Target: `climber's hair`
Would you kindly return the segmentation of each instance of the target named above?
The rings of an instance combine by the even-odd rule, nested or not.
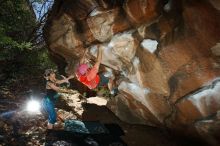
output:
[[[55,73],[57,71],[53,69],[46,69],[44,73],[44,78],[47,80],[49,80],[49,77],[51,73]]]

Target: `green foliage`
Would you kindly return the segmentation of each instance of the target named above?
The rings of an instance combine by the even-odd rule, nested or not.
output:
[[[9,82],[15,80],[13,81],[19,80],[24,78],[28,78],[38,76],[43,76],[44,70],[48,68],[56,68],[55,64],[49,59],[48,53],[46,49],[41,49],[43,50],[35,51],[30,50],[24,54],[26,54],[26,57],[21,59],[23,60],[20,62],[15,62],[9,63],[7,66],[9,67],[5,67],[3,71],[8,75]]]
[[[94,90],[96,91],[98,96],[111,97],[111,95],[109,89],[106,87],[99,87]]]
[[[0,60],[10,60],[14,59],[14,57],[18,55],[19,54],[20,54],[27,49],[31,48],[31,43],[29,42],[23,42],[19,43],[16,41],[15,41],[10,37],[5,36],[1,35],[0,36],[0,49],[1,47],[0,54]]]
[[[3,2],[2,3],[0,6],[0,25],[3,30],[2,32],[6,35],[13,38],[14,40],[19,41],[23,41],[28,39],[30,33],[35,26],[36,25],[35,16],[34,12],[33,12],[32,8],[29,7],[29,5],[26,0],[5,0],[7,1]]]
[[[30,70],[31,73],[31,71],[35,72],[37,68],[39,70],[44,70],[48,68],[53,68],[57,67],[55,65],[50,59],[48,55],[48,52],[46,48],[45,48],[37,51],[29,51],[29,52],[26,58],[27,61],[25,65],[25,68]]]
[[[47,48],[40,48],[35,46],[30,42],[30,38],[32,38],[34,31],[38,26],[33,9],[29,5],[28,0],[5,0],[0,3],[0,76],[3,73],[5,77],[13,79],[21,77],[25,77],[25,75],[30,74],[42,73],[43,69],[50,67],[54,67],[54,64],[50,60],[48,56]],[[33,49],[34,47],[39,49]],[[40,4],[41,0],[39,0]]]
[[[0,8],[0,60],[11,60],[13,59],[24,51],[26,51],[26,49],[31,48],[31,44],[32,43],[28,42],[28,38],[35,27],[36,26],[35,17],[34,13],[33,12],[26,1],[24,0],[6,0],[1,3]]]

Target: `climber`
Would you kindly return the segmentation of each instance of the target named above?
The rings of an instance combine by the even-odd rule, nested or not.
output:
[[[48,123],[47,128],[49,129],[53,129],[53,127],[56,121],[57,117],[56,110],[55,112],[54,104],[56,100],[59,96],[58,92],[64,92],[58,85],[62,84],[63,83],[67,83],[70,81],[68,80],[72,78],[75,76],[70,76],[67,78],[63,76],[63,78],[62,80],[58,80],[56,79],[55,70],[51,69],[47,69],[46,71],[45,69],[44,77],[46,80],[46,95],[43,100],[42,103],[42,107],[44,111],[48,114]]]
[[[85,57],[86,54],[88,50],[86,50],[81,60],[80,59],[80,63],[76,69],[75,75],[76,75],[77,80],[84,84],[85,85],[90,89],[94,89],[97,87],[109,86],[108,87],[108,88],[111,94],[115,95],[117,92],[117,88],[113,87],[113,83],[114,79],[113,74],[112,77],[107,77],[103,74],[99,74],[99,69],[102,57],[102,48],[100,47],[98,47],[97,61],[93,67],[89,67],[89,64],[86,62]]]

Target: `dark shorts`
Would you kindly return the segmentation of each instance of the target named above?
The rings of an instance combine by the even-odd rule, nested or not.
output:
[[[109,82],[109,78],[104,76],[104,74],[99,74],[100,80],[100,81],[97,87],[100,87],[107,86]]]

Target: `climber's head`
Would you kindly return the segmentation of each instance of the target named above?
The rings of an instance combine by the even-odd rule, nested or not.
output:
[[[44,74],[44,78],[47,80],[54,80],[55,78],[55,74],[56,70],[50,69],[46,69]]]
[[[77,74],[82,75],[86,74],[87,71],[89,67],[87,64],[80,64],[77,68]]]

